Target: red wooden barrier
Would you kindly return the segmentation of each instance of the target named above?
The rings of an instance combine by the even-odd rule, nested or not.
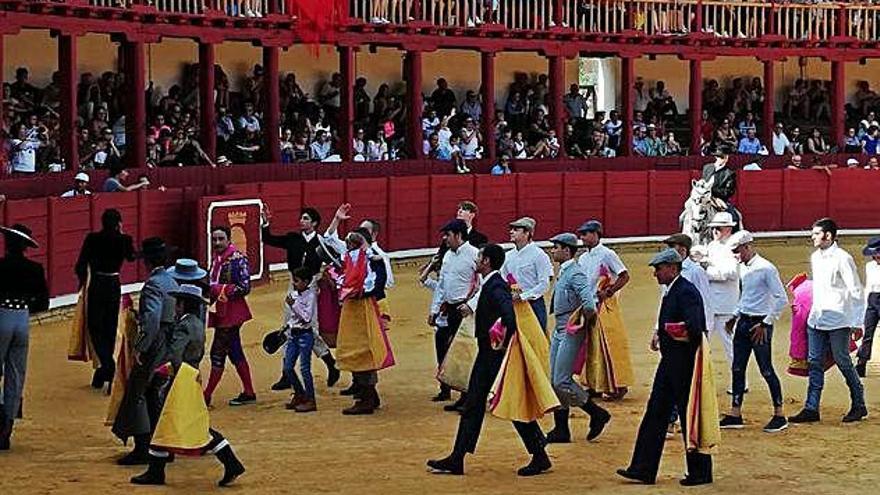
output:
[[[680,227],[678,219],[691,188],[689,171],[675,171],[663,172],[649,171],[647,176],[649,193],[648,202],[648,231],[654,233],[661,233],[665,232],[672,233],[680,231]]]
[[[424,247],[438,245],[437,226],[431,221],[430,176],[415,176],[413,177],[389,177],[388,195],[389,205],[388,211],[387,240],[388,250],[399,250],[414,247]]]
[[[345,179],[345,202],[353,205],[352,220],[348,222],[348,229],[356,228],[365,218],[379,221],[380,229],[377,240],[381,246],[388,246],[388,234],[387,230],[388,218],[388,178],[364,178],[362,179]]]
[[[785,170],[783,174],[782,195],[782,220],[783,228],[787,230],[808,230],[815,220],[827,214],[828,210],[828,195],[830,178],[826,172],[821,170]],[[759,172],[749,172],[750,175]]]
[[[74,198],[70,199],[48,198],[48,229],[51,234],[47,243],[50,249],[47,270],[50,292],[56,294],[63,294],[76,292],[78,285],[76,278],[72,276],[83,240],[86,234],[92,230],[90,209],[92,201],[88,198]]]
[[[480,209],[480,215],[483,221],[480,225],[480,231],[484,232],[493,242],[509,242],[509,232],[508,223],[517,218],[516,176],[509,175],[507,176],[477,176],[475,186],[475,200]]]
[[[782,221],[782,170],[769,170],[758,173],[750,173],[742,172],[738,174],[737,196],[734,202],[744,217],[744,224],[747,229],[756,232],[781,230],[783,226]]]
[[[833,170],[829,191],[829,206],[827,215],[836,219],[840,228],[876,228],[880,222],[878,214],[880,210],[880,191],[876,171],[856,170]]]
[[[592,219],[605,221],[605,172],[580,172],[578,173],[565,173],[563,179],[563,230],[573,232],[586,221]]]
[[[605,201],[606,205],[604,231],[604,236],[630,236],[643,235],[648,232],[648,187],[647,172],[617,172],[605,174]]]
[[[516,175],[517,183],[517,189],[516,193],[517,211],[516,216],[532,216],[537,223],[535,239],[545,239],[553,236],[563,230],[563,180],[564,174],[555,172],[520,174]]]

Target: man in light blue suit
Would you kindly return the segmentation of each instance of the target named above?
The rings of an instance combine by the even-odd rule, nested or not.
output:
[[[555,391],[563,407],[554,411],[555,427],[547,435],[548,443],[566,443],[571,442],[569,424],[569,406],[581,407],[590,417],[589,431],[587,437],[588,442],[599,436],[611,417],[609,413],[591,400],[589,393],[572,379],[575,361],[596,315],[595,299],[596,287],[590,283],[588,276],[574,259],[578,249],[578,239],[573,233],[561,233],[550,239],[553,244],[551,252],[552,259],[560,264],[559,272],[551,303],[551,311],[555,317],[555,326],[551,336],[550,360],[551,380]],[[569,318],[578,308],[582,308],[585,324],[577,331],[569,331],[566,327]]]

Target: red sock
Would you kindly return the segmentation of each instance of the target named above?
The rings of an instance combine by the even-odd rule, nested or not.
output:
[[[247,395],[255,395],[252,382],[251,374],[248,362],[244,359],[235,365],[237,372],[242,383],[243,388],[243,392]]]
[[[204,391],[205,402],[210,404],[211,397],[219,382],[222,377],[224,371],[224,367],[211,367],[210,377],[207,385]]]

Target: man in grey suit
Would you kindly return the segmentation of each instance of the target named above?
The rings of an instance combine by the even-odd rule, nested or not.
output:
[[[166,379],[155,374],[154,370],[162,364],[167,354],[167,337],[175,321],[175,300],[168,292],[178,289],[178,284],[165,267],[167,260],[167,248],[163,240],[155,237],[143,240],[141,256],[150,274],[142,289],[139,302],[139,331],[134,343],[134,363],[120,408],[112,428],[113,433],[125,442],[130,437],[134,437],[134,450],[117,461],[121,465],[149,464],[149,443],[163,406],[163,400],[160,393]]]
[[[574,259],[578,249],[578,240],[574,233],[561,233],[550,239],[553,244],[551,252],[552,259],[560,264],[559,272],[551,303],[551,311],[555,317],[555,327],[551,336],[550,360],[551,378],[554,389],[563,407],[554,411],[555,427],[547,435],[547,443],[566,443],[571,442],[569,424],[569,406],[581,407],[590,417],[589,431],[586,440],[591,441],[599,436],[611,417],[607,411],[593,402],[588,392],[572,379],[574,363],[590,328],[596,317],[595,297],[596,287],[591,285],[588,276]],[[574,332],[567,330],[566,325],[571,315],[577,308],[582,308],[584,319],[583,327]]]

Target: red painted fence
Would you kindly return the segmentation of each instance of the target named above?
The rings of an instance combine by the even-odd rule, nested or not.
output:
[[[382,223],[379,241],[388,251],[424,247],[438,243],[437,228],[453,216],[457,202],[473,198],[480,207],[478,226],[494,241],[506,241],[507,221],[528,214],[538,221],[537,238],[545,239],[562,230],[572,230],[589,217],[603,220],[608,237],[660,235],[677,231],[677,218],[696,171],[666,171],[588,172],[532,172],[501,177],[462,175],[434,175],[226,184],[221,198],[262,197],[273,213],[272,229],[282,232],[296,227],[300,207],[308,205],[318,209],[327,225],[339,203],[352,202],[354,221],[370,217]],[[52,295],[72,293],[77,287],[72,268],[85,233],[98,227],[102,210],[113,206],[123,211],[124,229],[139,241],[150,236],[161,236],[178,249],[178,256],[197,254],[205,226],[199,224],[198,199],[209,195],[208,185],[131,193],[97,194],[87,198],[68,199],[52,198],[12,200],[0,205],[3,224],[26,223],[42,246],[32,256],[46,266]],[[819,170],[768,170],[757,172],[739,172],[739,188],[735,201],[743,213],[748,229],[756,231],[805,230],[817,218],[830,214],[845,228],[874,228],[880,226],[877,214],[880,209],[880,173],[858,169],[834,171],[830,176]],[[143,269],[129,264],[123,272],[126,284],[145,276]],[[284,252],[267,247],[265,256],[270,263],[284,262]]]

